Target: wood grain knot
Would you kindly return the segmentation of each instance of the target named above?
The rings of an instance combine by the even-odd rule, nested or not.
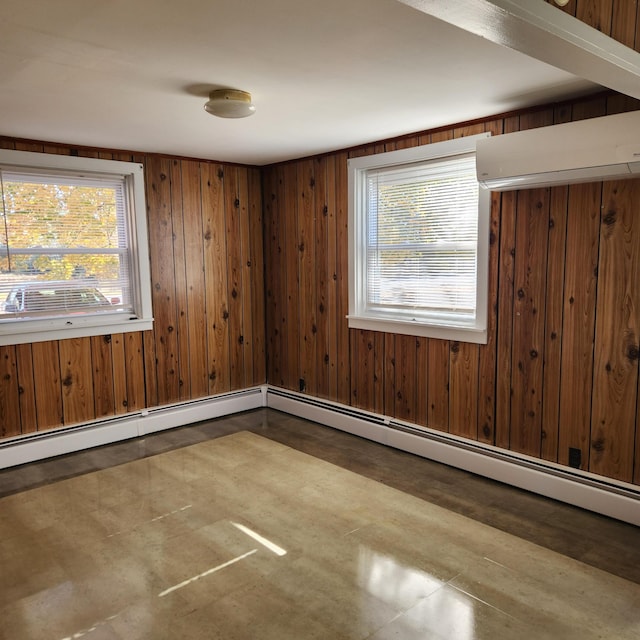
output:
[[[632,362],[637,361],[640,356],[640,350],[638,346],[634,344],[627,346],[626,357]]]

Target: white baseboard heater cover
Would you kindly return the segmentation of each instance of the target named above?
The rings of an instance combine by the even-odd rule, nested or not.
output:
[[[172,428],[266,406],[266,386],[222,394],[203,399],[145,410],[114,418],[42,432],[5,440],[0,443],[0,469],[10,467],[141,436]]]
[[[411,453],[576,506],[640,526],[640,487],[509,451],[353,408],[269,386],[267,397],[269,407],[347,432]]]

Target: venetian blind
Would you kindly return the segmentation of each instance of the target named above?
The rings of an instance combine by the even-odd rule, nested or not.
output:
[[[367,176],[367,230],[366,303],[369,308],[461,314],[474,317],[476,308],[477,245],[478,235],[478,186],[476,178],[474,156],[443,160],[406,166],[368,170]]]
[[[127,235],[127,204],[124,178],[116,176],[97,176],[85,177],[63,173],[59,174],[3,169],[0,173],[1,202],[0,237],[0,301],[4,301],[0,318],[51,316],[70,314],[129,312],[133,309],[131,296],[129,239]]]

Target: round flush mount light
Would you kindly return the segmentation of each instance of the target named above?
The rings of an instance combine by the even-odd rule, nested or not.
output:
[[[245,91],[229,89],[221,89],[212,91],[209,95],[209,100],[204,106],[205,110],[209,113],[216,116],[226,118],[240,118],[247,117],[254,114],[255,108],[251,100],[251,94]]]
[[[569,0],[555,0],[555,3],[560,6],[564,6],[568,4]]]

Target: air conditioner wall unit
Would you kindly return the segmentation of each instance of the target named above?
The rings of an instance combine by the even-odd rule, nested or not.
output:
[[[478,140],[476,151],[476,164],[478,180],[482,187],[496,191],[503,191],[614,179],[640,177],[640,110],[625,113],[595,118],[500,135]]]

